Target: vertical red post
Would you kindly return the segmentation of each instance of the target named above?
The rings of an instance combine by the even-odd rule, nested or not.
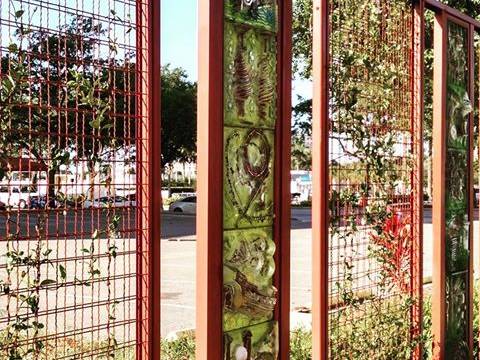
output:
[[[314,21],[313,32],[313,61],[314,83],[313,114],[313,195],[312,204],[313,248],[312,252],[313,292],[312,326],[313,330],[313,360],[328,360],[328,341],[329,283],[328,278],[329,244],[329,218],[328,214],[329,190],[329,108],[328,104],[329,80],[328,70],[329,56],[329,16],[327,0],[315,0],[313,6],[313,17]]]
[[[446,30],[446,14],[442,11],[436,14],[434,22],[434,45],[433,118],[433,207],[432,211],[433,227],[433,281],[432,314],[434,345],[433,343],[434,359],[443,360],[445,355],[446,298],[445,253],[445,166],[446,129],[444,125],[446,120],[445,112],[446,106],[446,58],[447,52],[446,47],[447,43]]]
[[[222,314],[223,303],[222,299],[223,283],[223,219],[222,215],[223,201],[223,43],[223,0],[199,0],[199,54],[197,160],[197,265],[196,324],[196,359],[222,360],[223,343]]]
[[[411,273],[412,275],[412,285],[411,283],[412,297],[416,303],[412,311],[412,337],[416,338],[422,334],[423,294],[423,184],[423,150],[424,92],[424,69],[425,23],[424,17],[425,9],[425,4],[423,0],[419,0],[414,6],[413,23],[413,59],[412,63],[413,69],[413,88],[412,126],[414,165],[414,170],[412,174],[413,194],[412,204],[413,234],[413,257]],[[414,351],[413,359],[422,359],[422,344],[420,343]]]
[[[137,87],[138,91],[137,110],[139,117],[137,129],[137,199],[138,203],[137,228],[137,342],[136,359],[160,359],[161,351],[160,345],[161,339],[161,242],[160,222],[162,205],[161,192],[161,113],[160,109],[161,93],[160,30],[160,0],[143,0],[137,2]]]
[[[468,338],[470,353],[470,357],[473,357],[473,348],[474,344],[473,333],[474,309],[473,307],[474,299],[474,289],[475,285],[474,270],[474,195],[474,170],[473,172],[474,155],[473,151],[474,147],[474,110],[469,114],[468,129],[468,145],[469,143],[468,154],[468,212],[469,223],[468,225],[469,231],[468,246],[470,254],[469,259],[469,273],[468,312],[469,316],[468,327]],[[468,91],[472,106],[474,106],[475,90],[475,70],[474,47],[474,40],[475,28],[473,24],[468,24],[468,66],[469,76]]]
[[[289,360],[290,336],[290,248],[291,212],[291,123],[292,59],[292,0],[280,1],[279,17],[281,26],[278,37],[278,56],[280,60],[277,65],[279,92],[276,138],[275,177],[275,208],[274,231],[274,240],[278,247],[275,261],[277,265],[276,275],[274,280],[276,288],[279,289],[279,302],[276,315],[280,325],[279,330],[280,347],[279,360]]]

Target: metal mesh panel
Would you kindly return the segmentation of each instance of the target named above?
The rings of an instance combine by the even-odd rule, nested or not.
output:
[[[135,354],[136,334],[136,298],[137,216],[136,191],[138,171],[136,148],[145,141],[138,137],[136,129],[144,119],[138,115],[136,104],[140,97],[135,82],[137,49],[136,36],[136,2],[132,0],[51,0],[0,0],[0,55],[1,59],[0,154],[0,359],[51,358],[133,358]]]
[[[393,1],[333,0],[329,4],[330,42],[330,104],[329,108],[330,126],[329,146],[330,190],[329,299],[330,310],[329,321],[330,347],[329,356],[333,359],[410,359],[415,342],[412,333],[412,314],[415,304],[412,287],[416,256],[413,251],[414,216],[412,210],[413,179],[412,92],[412,8],[406,1]]]

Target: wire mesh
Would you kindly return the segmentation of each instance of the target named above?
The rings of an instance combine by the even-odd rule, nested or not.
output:
[[[136,85],[136,68],[137,47],[136,0],[0,0],[0,95],[0,359],[135,358],[136,333],[137,267],[136,263],[138,230],[136,193],[139,165],[135,149],[145,141],[137,133],[137,128],[144,118],[138,115],[137,104],[142,95]]]
[[[412,79],[413,11],[408,1],[394,1],[332,0],[329,5],[330,63],[330,99],[329,106],[330,128],[329,145],[330,193],[329,290],[329,356],[333,359],[410,359],[416,342],[412,330],[414,324],[412,320],[416,301],[413,286],[417,258],[414,252],[414,231],[416,218],[412,208],[415,180],[413,156],[414,145],[412,115]]]

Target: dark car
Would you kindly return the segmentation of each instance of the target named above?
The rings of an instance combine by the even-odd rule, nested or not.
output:
[[[0,202],[0,211],[2,211],[6,210],[6,204],[1,201]]]
[[[47,204],[47,196],[43,195],[44,196],[32,196],[29,198],[28,205],[29,209],[45,209]],[[52,199],[50,199],[49,204],[49,208],[56,208],[58,204],[57,204],[56,200]]]

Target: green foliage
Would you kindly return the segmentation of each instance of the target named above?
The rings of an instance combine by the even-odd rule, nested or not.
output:
[[[294,2],[292,27],[293,33],[293,48],[294,70],[297,75],[302,78],[307,79],[311,78],[312,65],[313,23],[313,0],[297,0]]]
[[[162,359],[167,360],[191,360],[195,359],[195,339],[191,336],[187,335],[173,341],[163,340],[161,345],[162,351]]]
[[[359,302],[352,306],[347,306],[330,314],[330,330],[331,358],[340,360],[347,359],[363,360],[374,359],[387,359],[391,360],[410,359],[412,351],[417,343],[411,339],[411,332],[410,311],[412,303],[408,298],[392,300],[379,300]]]
[[[304,137],[297,136],[292,137],[292,148],[291,153],[292,169],[299,170],[311,170],[312,162],[312,153],[311,148],[306,145]]]
[[[301,328],[292,331],[290,335],[291,336],[290,341],[290,360],[312,360],[312,332]]]
[[[177,68],[171,69],[169,65],[162,67],[162,139],[161,143],[162,147],[162,166],[167,167],[175,161],[188,162],[194,160],[196,153],[196,102],[197,84],[189,81],[186,73],[183,69]]]

